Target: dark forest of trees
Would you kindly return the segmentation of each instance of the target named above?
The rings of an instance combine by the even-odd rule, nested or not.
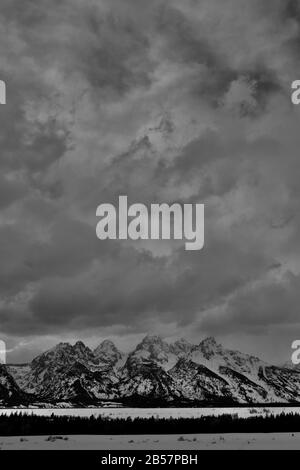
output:
[[[22,414],[17,412],[7,416],[0,416],[0,436],[16,435],[20,436],[27,435],[103,434],[184,434],[209,433],[280,432],[300,432],[300,416],[292,413],[275,416],[252,416],[248,418],[240,418],[236,415],[211,416],[198,418],[142,418],[120,418],[94,417],[54,416],[37,416],[33,414]]]

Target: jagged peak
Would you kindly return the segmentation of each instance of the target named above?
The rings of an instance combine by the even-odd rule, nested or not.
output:
[[[85,350],[89,349],[82,341],[78,341],[74,344],[74,348],[77,349],[81,350]]]
[[[151,335],[147,334],[136,346],[135,349],[131,352],[129,356],[133,357],[137,354],[141,354],[143,351],[145,352],[156,355],[161,353],[162,352],[168,352],[169,350],[169,346],[160,336],[156,335]]]
[[[107,340],[102,341],[94,350],[93,352],[95,357],[101,362],[105,363],[106,364],[113,365],[117,364],[119,360],[121,360],[124,356],[124,354],[120,351],[119,350],[111,340],[105,339]]]
[[[184,338],[179,338],[181,339],[177,339],[174,343],[170,344],[170,349],[173,353],[177,354],[181,354],[183,353],[185,354],[189,352],[193,347],[193,345],[188,341]]]
[[[221,345],[219,344],[218,344],[215,338],[216,337],[210,336],[201,341],[199,345],[201,346],[208,347],[216,348],[217,347]]]
[[[70,343],[66,342],[61,342],[59,343],[48,350],[40,354],[38,357],[50,354],[64,352],[68,352],[72,351],[73,347]]]
[[[32,364],[34,366],[38,366],[46,361],[48,363],[59,363],[63,362],[68,363],[74,362],[77,358],[81,360],[85,359],[93,361],[94,360],[92,351],[81,341],[77,341],[74,346],[67,342],[61,342],[52,348],[46,351],[33,359]]]
[[[205,358],[208,359],[212,356],[216,354],[221,353],[222,349],[222,345],[218,343],[217,343],[216,339],[212,336],[210,336],[200,342],[198,348],[196,348],[201,350]]]
[[[120,352],[112,340],[106,339],[105,339],[94,349],[94,353],[109,352],[107,351],[120,353]]]
[[[108,339],[103,340],[99,345],[98,348],[101,347],[116,347],[113,341]]]
[[[90,359],[93,359],[93,353],[89,347],[85,345],[82,341],[77,341],[73,347],[73,350],[74,354],[79,356],[86,357],[90,357]]]
[[[145,336],[141,342],[141,344],[146,344],[157,343],[161,344],[165,342],[163,340],[160,336],[156,335],[149,335],[149,334]]]

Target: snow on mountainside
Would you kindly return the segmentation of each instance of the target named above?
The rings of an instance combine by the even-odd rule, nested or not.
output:
[[[132,403],[139,403],[142,401],[151,403],[162,401],[169,403],[183,398],[173,377],[166,371],[174,366],[178,359],[177,355],[171,351],[170,346],[158,336],[146,336],[142,341],[128,357],[120,373],[119,391],[121,397]]]
[[[45,401],[70,401],[84,404],[94,402],[95,400],[102,399],[116,398],[117,394],[115,385],[117,381],[113,368],[107,362],[103,361],[86,346],[82,342],[78,342],[73,346],[68,343],[60,343],[55,347],[34,359],[29,367],[21,374],[17,367],[10,366],[9,370],[14,376],[19,385],[27,392],[35,394]]]
[[[24,391],[22,391],[7,369],[4,365],[0,364],[0,405],[7,404],[11,405],[22,404],[29,404],[31,397],[27,395]]]
[[[55,404],[65,402],[76,405],[85,406],[106,401],[115,401],[119,403],[135,405],[169,405],[208,404],[269,403],[300,402],[300,370],[270,365],[254,356],[225,348],[213,338],[207,338],[197,345],[193,345],[182,339],[169,344],[158,336],[146,336],[130,354],[126,355],[119,351],[112,341],[105,340],[93,351],[80,341],[73,346],[68,343],[62,343],[35,358],[31,364],[19,366],[15,365],[3,366],[0,376],[0,400],[6,404],[11,391],[25,403],[30,395],[35,402],[41,401]]]
[[[170,352],[175,354],[175,355],[180,357],[190,353],[194,346],[186,340],[184,338],[180,338],[180,339],[171,344],[170,344],[169,348]]]
[[[125,355],[117,349],[113,342],[109,340],[104,340],[99,346],[94,349],[94,356],[98,359],[100,363],[106,364],[111,366],[120,367],[124,364],[125,359]]]
[[[171,376],[176,380],[177,385],[183,396],[187,400],[204,402],[207,401],[222,402],[226,403],[227,400],[231,398],[229,387],[227,382],[220,376],[205,366],[196,363],[188,359],[182,357],[170,371]]]
[[[190,359],[197,363],[205,365],[225,379],[230,386],[232,396],[239,402],[247,403],[252,402],[256,403],[265,402],[291,401],[298,396],[300,397],[299,380],[300,376],[272,365],[274,373],[272,378],[270,373],[266,380],[266,371],[270,371],[270,365],[255,356],[242,353],[237,351],[226,349],[213,338],[206,339],[193,349],[189,355]],[[279,375],[283,376],[287,374],[293,383],[292,392],[285,386],[280,389],[276,382],[276,373],[279,369]]]
[[[48,366],[63,366],[70,365],[77,361],[87,365],[96,366],[98,362],[93,353],[83,342],[79,341],[73,346],[68,343],[60,343],[56,346],[50,350],[45,352],[33,360],[32,363],[33,368],[38,372]]]
[[[250,381],[260,386],[259,370],[267,365],[265,362],[256,357],[236,351],[223,348],[222,344],[218,344],[214,338],[210,337],[202,341],[199,345],[194,347],[189,356],[191,360],[197,363],[205,365],[217,373],[223,376],[227,380],[231,381],[234,380],[233,374],[228,372],[231,370],[241,374],[247,378]]]
[[[168,343],[164,341],[158,336],[146,336],[137,346],[133,352],[129,356],[127,361],[138,364],[141,363],[155,363],[162,367],[164,370],[168,370],[175,365],[178,359],[178,353]]]
[[[202,341],[199,345],[194,347],[189,356],[193,361],[206,365],[206,363],[209,367],[218,371],[220,366],[228,367],[247,376],[249,379],[253,379],[257,377],[258,369],[267,365],[265,362],[256,357],[236,351],[223,348],[223,345],[217,343],[215,339],[210,337]]]

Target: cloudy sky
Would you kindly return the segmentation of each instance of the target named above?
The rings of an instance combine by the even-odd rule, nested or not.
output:
[[[254,353],[274,362],[289,359],[291,341],[300,337],[300,107],[291,104],[291,82],[300,78],[300,9],[298,0],[63,0],[0,0],[0,78],[7,82],[7,105],[0,108],[0,333],[11,351],[9,360],[23,362],[60,341],[83,340],[92,347],[108,336],[125,350],[134,345],[147,333],[158,333],[170,340],[183,336],[195,343],[212,334],[227,346]],[[166,242],[99,241],[96,236],[96,207],[103,202],[116,203],[120,194],[127,194],[130,202],[205,203],[205,248],[200,251],[185,251],[183,245]]]

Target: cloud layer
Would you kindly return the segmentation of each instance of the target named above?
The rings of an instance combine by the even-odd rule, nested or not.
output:
[[[194,340],[206,334],[216,334],[234,346],[242,335],[254,352],[273,355],[272,337],[282,327],[282,341],[288,343],[299,331],[298,308],[299,303],[300,171],[300,111],[290,102],[290,85],[299,69],[300,9],[296,0],[228,0],[148,1],[140,0],[23,0],[1,0],[0,34],[1,78],[7,81],[7,105],[0,107],[0,332],[14,349],[13,359],[23,359],[25,345],[35,351],[61,338],[110,335],[123,343],[148,331],[160,330],[167,336],[186,334]],[[206,205],[206,245],[201,252],[186,252],[181,245],[164,242],[99,242],[95,236],[96,208],[101,202],[116,202],[119,194],[127,194],[130,202],[198,202]],[[269,337],[265,345],[260,338]]]

